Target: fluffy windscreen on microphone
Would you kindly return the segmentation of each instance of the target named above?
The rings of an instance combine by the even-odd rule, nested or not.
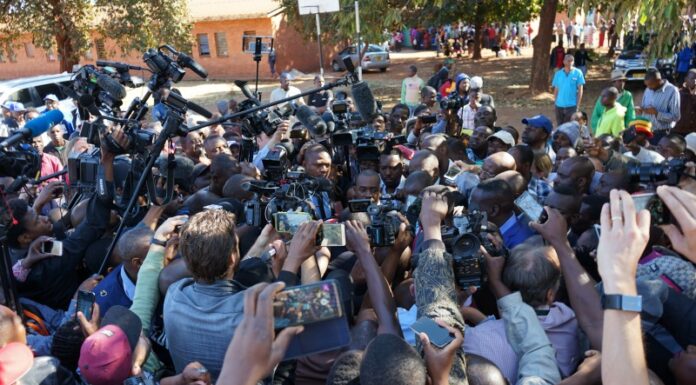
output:
[[[327,130],[327,125],[322,118],[313,111],[310,107],[305,105],[300,105],[297,109],[295,116],[302,124],[302,125],[308,129],[312,137],[322,136],[326,134]]]
[[[42,114],[38,117],[27,122],[23,128],[24,129],[28,130],[32,137],[38,136],[46,132],[52,127],[57,124],[61,123],[64,119],[64,115],[61,111],[56,109],[46,112]]]
[[[376,102],[371,90],[366,82],[361,81],[351,85],[351,90],[355,105],[363,120],[367,123],[371,123],[376,113]]]
[[[97,78],[97,85],[103,90],[113,97],[118,100],[124,99],[126,95],[126,91],[124,87],[116,80],[105,74],[100,74]]]

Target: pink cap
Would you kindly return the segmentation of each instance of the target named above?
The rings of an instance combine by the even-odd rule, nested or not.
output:
[[[120,385],[124,380],[130,376],[132,369],[132,351],[127,337],[121,328],[115,325],[108,325],[100,329],[86,339],[81,348],[78,366],[83,377],[92,385]]]

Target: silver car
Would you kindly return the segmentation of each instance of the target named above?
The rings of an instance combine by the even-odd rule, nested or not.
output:
[[[0,81],[0,106],[8,101],[19,102],[23,104],[25,108],[35,108],[40,112],[44,110],[45,106],[43,98],[50,94],[56,95],[59,100],[62,110],[71,111],[76,108],[70,97],[64,92],[65,88],[71,88],[72,84],[72,74],[65,72],[61,74],[36,76],[32,77],[20,78],[12,80]]]
[[[389,52],[379,45],[371,44],[367,47],[367,51],[363,56],[362,62],[360,63],[363,70],[379,69],[382,73],[386,71],[390,64]],[[337,54],[336,54],[332,60],[332,69],[337,72],[346,70],[343,60],[344,56],[350,56],[354,66],[357,68],[358,62],[357,48],[354,44],[345,48]]]

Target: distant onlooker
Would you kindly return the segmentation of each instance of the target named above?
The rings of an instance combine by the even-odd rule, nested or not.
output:
[[[279,76],[280,83],[280,87],[275,89],[271,93],[270,98],[270,102],[274,102],[283,99],[293,96],[299,95],[301,92],[301,90],[294,86],[290,85],[291,78],[290,73],[284,72]],[[283,106],[288,102],[279,104],[279,108]]]
[[[647,117],[651,122],[653,126],[653,137],[650,143],[657,144],[662,137],[666,136],[680,118],[680,95],[678,89],[668,81],[662,78],[661,73],[655,69],[649,69],[646,74],[644,82],[646,89],[643,96],[641,106],[636,108],[637,113]]]
[[[316,108],[318,113],[321,114],[326,111],[328,106],[333,98],[333,94],[331,90],[325,90],[320,92],[315,93],[309,96],[307,104],[312,107]],[[313,81],[316,88],[323,87],[325,83],[324,77],[320,75],[316,75]]]
[[[581,104],[583,93],[583,86],[585,82],[584,76],[581,71],[574,66],[574,57],[568,53],[563,60],[564,68],[556,72],[553,79],[552,85],[554,89],[555,106],[557,126],[571,120],[572,115],[578,110]]]
[[[589,55],[585,48],[585,43],[581,43],[579,49],[575,51],[574,56],[574,61],[577,68],[581,70],[585,77],[587,73],[587,61],[591,62],[592,60]]]
[[[635,119],[635,110],[632,92],[625,89],[625,84],[627,79],[622,70],[613,70],[611,73],[611,80],[613,87],[615,87],[619,93],[618,97],[616,101],[627,109],[624,118],[624,124],[627,128],[631,122]],[[602,105],[601,95],[597,100],[593,110],[590,123],[593,134],[596,130],[600,119],[606,108]]]
[[[414,64],[409,67],[409,76],[403,79],[401,91],[401,103],[407,105],[412,110],[420,104],[420,93],[425,84],[425,83],[417,74],[417,68]]]
[[[603,90],[601,97],[601,102],[605,109],[602,115],[600,116],[595,134],[597,136],[608,134],[617,137],[625,130],[624,121],[624,117],[626,112],[626,108],[616,102],[618,97],[618,90],[612,86]]]
[[[671,132],[686,135],[696,131],[696,69],[690,69],[687,75],[683,86],[680,90],[680,118]]]

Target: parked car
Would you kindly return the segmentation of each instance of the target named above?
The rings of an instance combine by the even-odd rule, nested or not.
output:
[[[636,39],[624,39],[629,41],[624,49],[619,55],[614,63],[614,69],[622,70],[628,81],[643,81],[648,69],[658,69],[665,79],[672,80],[675,71],[676,55],[668,57],[648,59],[647,54],[644,50],[647,45],[648,37],[644,36]]]
[[[71,87],[72,81],[71,82],[72,74],[66,72],[54,75],[45,75],[21,78],[10,80],[0,81],[0,106],[9,101],[19,102],[23,104],[25,108],[35,108],[40,112],[45,109],[44,97],[49,94],[53,94],[57,96],[59,100],[61,110],[68,111],[74,110],[75,106],[72,100],[63,90],[60,86]]]
[[[373,44],[367,45],[367,50],[362,59],[361,66],[364,70],[378,69],[382,72],[386,71],[390,64],[389,52],[381,46]],[[345,48],[337,54],[336,54],[332,60],[332,69],[337,72],[346,70],[343,60],[343,57],[350,56],[354,66],[357,68],[358,64],[357,45],[352,45]]]

